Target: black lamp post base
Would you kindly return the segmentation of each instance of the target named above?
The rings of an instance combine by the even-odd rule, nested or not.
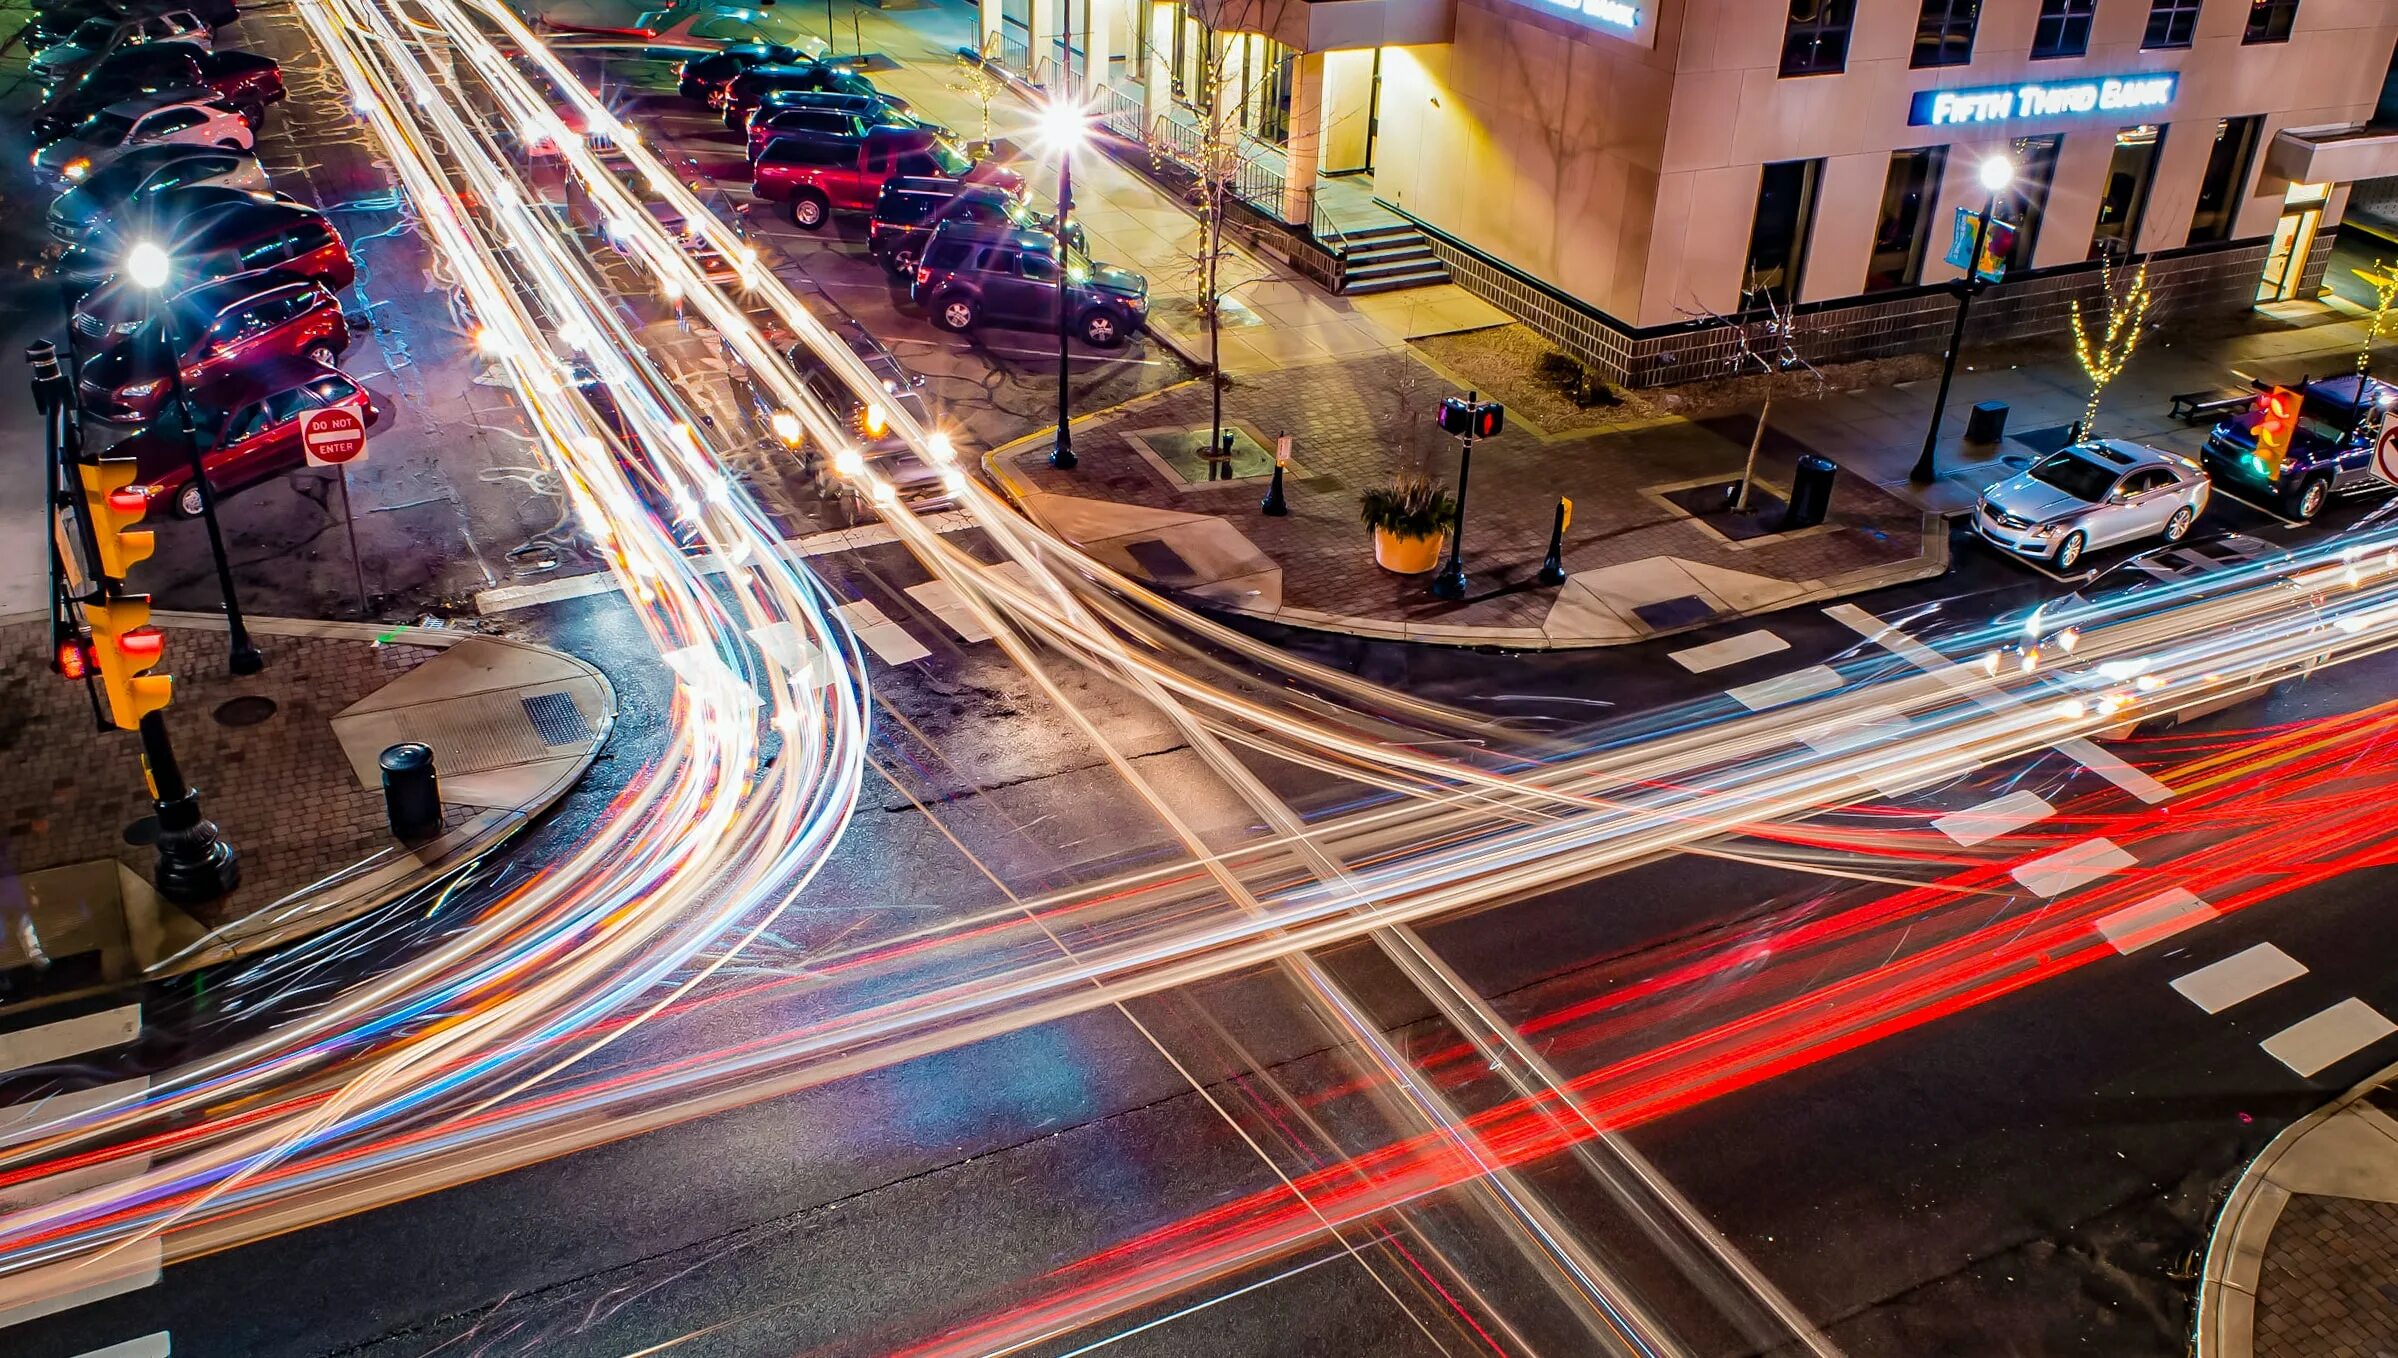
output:
[[[178,905],[200,904],[222,898],[239,886],[239,856],[220,836],[217,826],[200,815],[197,792],[188,792],[181,797],[156,803],[160,831],[154,880],[163,898]]]
[[[264,669],[264,661],[261,653],[254,645],[243,644],[234,646],[229,655],[229,670],[236,676],[256,675]]]
[[[1429,592],[1435,597],[1447,600],[1459,600],[1465,597],[1468,590],[1468,578],[1460,569],[1436,576],[1429,586]]]
[[[1069,444],[1061,442],[1054,446],[1049,458],[1050,465],[1061,470],[1072,470],[1077,466],[1079,460]]]

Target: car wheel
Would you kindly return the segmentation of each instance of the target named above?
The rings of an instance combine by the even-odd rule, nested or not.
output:
[[[328,342],[320,342],[305,350],[306,357],[321,366],[330,367],[337,365],[339,353]]]
[[[963,332],[972,327],[976,319],[977,309],[972,299],[961,295],[951,294],[940,299],[934,304],[933,321],[942,328],[955,332]]]
[[[2310,522],[2320,514],[2328,501],[2330,490],[2329,479],[2318,476],[2305,480],[2289,505],[2291,517],[2303,522]]]
[[[198,518],[204,513],[203,492],[197,481],[188,483],[179,490],[174,501],[175,513],[186,519]]]
[[[2053,558],[2054,565],[2060,572],[2072,570],[2081,560],[2087,544],[2086,533],[2077,530],[2068,534],[2056,549]]]
[[[1085,341],[1097,348],[1113,348],[1123,342],[1123,331],[1120,319],[1113,313],[1102,308],[1096,308],[1084,314],[1079,327]]]
[[[916,255],[912,249],[900,248],[892,250],[887,258],[887,266],[894,276],[904,279],[913,273],[916,263]]]
[[[829,205],[821,195],[805,192],[793,196],[790,206],[790,216],[795,225],[807,230],[817,230],[823,226],[829,213]]]
[[[2195,510],[2185,505],[2175,513],[2164,528],[2163,539],[2168,544],[2180,542],[2188,535],[2195,517]]]
[[[220,148],[237,151],[246,149],[238,139],[226,138],[216,143]]]

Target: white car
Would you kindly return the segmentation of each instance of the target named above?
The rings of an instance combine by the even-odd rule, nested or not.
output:
[[[207,24],[189,11],[174,11],[155,15],[122,18],[94,17],[84,20],[61,41],[42,49],[30,62],[31,73],[46,84],[58,84],[109,53],[125,47],[160,41],[186,42],[202,48],[213,46],[213,33]]]
[[[185,89],[141,96],[102,109],[35,154],[32,162],[37,174],[53,187],[62,188],[79,183],[120,155],[137,147],[168,144],[207,145],[249,151],[256,140],[250,125],[234,107],[210,90]]]
[[[1988,487],[1977,506],[1972,524],[1981,537],[2006,551],[2051,563],[2059,571],[2074,570],[2088,550],[2152,537],[2174,544],[2186,537],[2207,503],[2211,488],[2207,475],[2195,460],[2168,451],[2123,440],[2095,440],[2069,446],[2040,460],[2028,470]]]

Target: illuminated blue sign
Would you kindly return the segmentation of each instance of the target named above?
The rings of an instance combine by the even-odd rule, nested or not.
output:
[[[2161,73],[1957,90],[1938,89],[1919,91],[1913,95],[1909,123],[1918,126],[1967,126],[2099,112],[2146,113],[2169,106],[2178,89],[2178,74]]]

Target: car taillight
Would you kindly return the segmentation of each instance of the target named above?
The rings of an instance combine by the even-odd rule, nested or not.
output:
[[[915,273],[915,281],[919,284],[928,284],[931,277],[931,270],[927,267],[920,266]]]

